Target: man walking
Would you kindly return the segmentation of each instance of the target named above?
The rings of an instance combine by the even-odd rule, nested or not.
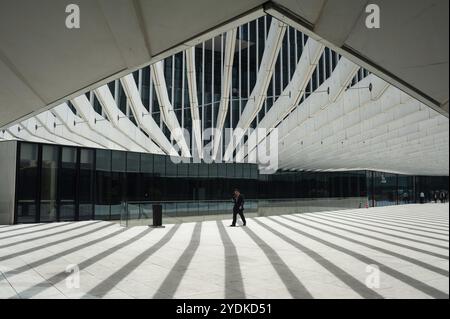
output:
[[[244,209],[244,198],[243,196],[238,189],[235,189],[234,192],[233,200],[234,204],[233,209],[233,219],[232,223],[229,227],[235,227],[236,225],[237,213],[240,217],[243,223],[243,226],[246,226],[246,221],[243,213]]]
[[[408,192],[405,191],[402,196],[403,196],[403,203],[405,204],[409,204],[409,196]]]
[[[424,192],[420,192],[419,196],[420,198],[420,203],[423,204],[425,203],[425,196]]]

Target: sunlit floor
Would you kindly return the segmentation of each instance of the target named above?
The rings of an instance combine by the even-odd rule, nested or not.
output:
[[[143,226],[126,229],[115,223],[93,221],[89,222],[0,226],[0,298],[449,298],[449,292],[449,208],[448,204],[409,205],[255,218],[248,219],[247,227],[228,228],[229,221],[213,221],[168,225],[162,229],[154,229]]]

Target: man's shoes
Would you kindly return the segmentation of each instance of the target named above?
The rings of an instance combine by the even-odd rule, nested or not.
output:
[[[243,224],[244,228],[246,225],[247,224]]]
[[[235,227],[237,226],[232,224],[228,227]]]

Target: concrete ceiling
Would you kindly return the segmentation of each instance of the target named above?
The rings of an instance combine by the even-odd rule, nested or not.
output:
[[[387,81],[448,117],[449,81],[449,0],[384,0],[362,1],[355,0],[323,1],[314,1],[316,12],[303,11],[305,1],[277,0],[272,9],[266,6],[266,12],[287,22],[296,25],[305,32],[316,38],[354,62],[378,75]],[[380,29],[367,29],[365,22],[367,15],[365,9],[368,3],[378,5],[380,9]]]
[[[356,0],[279,0],[267,2],[260,0],[177,0],[77,0],[81,13],[81,29],[69,29],[65,28],[65,7],[74,1],[60,0],[0,0],[0,127],[15,123],[116,78],[198,43],[203,40],[267,13],[285,21],[305,32],[441,113],[448,116],[449,59],[448,28],[448,0],[379,0],[369,1],[379,5],[381,12],[381,29],[367,29],[364,22],[366,1]]]

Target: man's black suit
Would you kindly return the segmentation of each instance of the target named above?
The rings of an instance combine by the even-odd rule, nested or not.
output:
[[[233,197],[234,204],[233,211],[233,220],[232,224],[233,226],[236,225],[237,214],[239,214],[241,218],[244,225],[246,225],[246,221],[243,213],[244,209],[244,198],[242,194]]]

